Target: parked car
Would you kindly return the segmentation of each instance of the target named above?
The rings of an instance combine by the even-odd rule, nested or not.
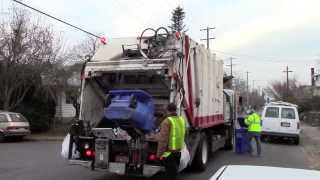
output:
[[[0,140],[7,137],[18,137],[22,138],[27,135],[30,134],[30,126],[28,121],[24,116],[19,113],[9,112],[0,111]]]
[[[297,108],[297,105],[280,101],[276,102],[273,102],[266,105],[262,113],[262,138],[263,140],[266,136],[270,136],[285,137],[291,138],[294,140],[295,144],[299,144],[300,134],[300,123],[299,116]]]
[[[210,177],[210,180],[228,180],[249,179],[255,179],[262,180],[279,179],[286,180],[284,179],[297,180],[319,180],[320,178],[320,171],[310,170],[299,169],[289,168],[274,167],[266,166],[257,166],[237,165],[227,165],[229,166],[224,166],[219,169],[214,175]]]

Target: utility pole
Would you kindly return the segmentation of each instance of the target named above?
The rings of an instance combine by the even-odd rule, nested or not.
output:
[[[230,57],[230,64],[225,66],[230,66],[230,75],[233,76],[233,65],[237,65],[233,63],[233,60],[237,58]]]
[[[214,38],[210,38],[210,30],[215,29],[215,27],[211,28],[212,27],[206,27],[208,28],[200,29],[200,31],[207,31],[207,37],[205,39],[201,39],[202,41],[205,40],[207,43],[207,49],[211,48],[210,47],[210,40],[212,39],[216,39]]]
[[[252,91],[254,91],[255,85],[255,80],[252,80]]]
[[[233,84],[234,86],[233,81],[233,65],[236,65],[234,64],[233,63],[233,59],[236,59],[232,57],[230,57],[230,64],[225,66],[230,66],[230,75],[232,79],[231,80],[231,87],[233,90]]]
[[[287,67],[286,65],[286,70],[282,72],[285,72],[286,74],[286,101],[288,101],[289,97],[289,73],[294,71],[289,71],[288,65]]]
[[[246,71],[246,78],[247,88],[246,86],[247,91],[246,92],[246,97],[247,95],[246,100],[247,100],[246,103],[247,108],[249,108],[249,82],[248,84],[249,80],[249,73],[251,72]]]

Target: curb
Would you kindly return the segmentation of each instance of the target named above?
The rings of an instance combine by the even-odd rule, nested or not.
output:
[[[28,136],[24,139],[32,141],[60,141],[62,142],[64,138],[65,137],[60,136],[54,137],[56,136],[49,137],[51,136],[47,137],[38,137],[32,136]]]

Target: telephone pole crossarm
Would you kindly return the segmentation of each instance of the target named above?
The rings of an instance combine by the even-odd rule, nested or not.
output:
[[[207,43],[207,49],[211,48],[210,47],[210,40],[214,39],[216,38],[210,38],[210,30],[212,30],[216,28],[214,27],[209,27],[205,28],[199,30],[201,31],[206,31],[207,33],[207,37],[203,39],[200,39],[200,40],[208,42]]]

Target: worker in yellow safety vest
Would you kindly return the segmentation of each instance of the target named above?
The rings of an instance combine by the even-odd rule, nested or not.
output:
[[[170,103],[167,108],[168,115],[166,119],[161,122],[159,135],[158,140],[157,156],[162,162],[166,169],[166,175],[168,176],[167,180],[175,180],[177,177],[178,170],[180,162],[181,153],[180,151],[186,143],[184,143],[186,131],[186,122],[184,118],[176,114],[177,108],[174,103]]]
[[[248,110],[247,113],[248,114],[245,120],[245,123],[248,127],[248,151],[251,155],[252,153],[252,147],[251,142],[253,138],[255,139],[257,148],[257,156],[260,157],[261,155],[261,139],[260,139],[262,127],[262,122],[260,116],[253,110]]]

